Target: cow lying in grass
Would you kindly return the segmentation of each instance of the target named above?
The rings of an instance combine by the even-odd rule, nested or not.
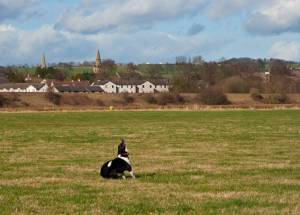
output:
[[[100,175],[104,178],[112,178],[116,179],[121,178],[125,179],[126,178],[124,174],[125,171],[128,171],[133,179],[134,178],[135,178],[131,164],[129,159],[129,155],[126,146],[125,142],[122,138],[122,140],[119,146],[118,147],[118,157],[113,160],[108,161],[103,164],[100,170]]]

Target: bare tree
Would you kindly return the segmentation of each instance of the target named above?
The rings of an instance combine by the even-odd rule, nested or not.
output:
[[[203,60],[202,56],[198,55],[200,56],[197,56],[193,57],[193,64],[198,65],[203,65],[204,64],[204,60]]]
[[[187,64],[188,62],[188,61],[187,57],[183,56],[177,56],[176,59],[176,64]]]

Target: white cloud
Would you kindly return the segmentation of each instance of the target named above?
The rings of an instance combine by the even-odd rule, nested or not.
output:
[[[263,0],[213,0],[209,8],[208,13],[209,17],[214,19],[221,18],[231,15],[235,13],[239,13],[244,12],[249,10],[258,4],[263,2]]]
[[[111,58],[119,62],[173,62],[176,56],[181,55],[185,55],[189,56],[199,54],[203,55],[220,50],[223,45],[228,44],[228,40],[208,37],[201,34],[197,34],[192,36],[186,35],[176,35],[163,32],[156,32],[152,30],[141,31],[130,33],[119,33],[115,32],[109,33],[99,33],[91,35],[81,34],[58,30],[50,25],[43,26],[35,30],[22,30],[12,26],[0,25],[0,50],[6,54],[0,55],[0,65],[15,64],[35,64],[39,63],[41,54],[45,52],[49,61],[52,62],[93,60],[97,49],[99,48],[103,58]]]
[[[11,26],[4,25],[0,25],[0,48],[3,54],[4,55],[0,55],[0,65],[15,64],[25,64],[23,63],[35,64],[39,63],[40,56],[45,51],[53,63],[62,60],[71,60],[69,59],[79,60],[84,59],[85,55],[89,50],[93,50],[97,44],[95,42],[86,40],[79,35],[70,35],[66,32],[59,31],[55,30],[52,26],[43,26],[37,30],[33,30],[29,31],[18,29]]]
[[[279,41],[274,43],[269,51],[270,56],[274,58],[278,58],[286,60],[296,61],[300,61],[300,42],[290,41]]]
[[[4,25],[0,25],[0,32],[5,32],[14,31],[15,29],[12,25],[2,24]]]
[[[66,29],[74,32],[87,33],[93,33],[111,29],[129,29],[137,27],[142,28],[147,28],[152,26],[156,23],[166,20],[181,18],[185,16],[190,16],[197,13],[207,4],[208,0],[172,0],[172,3],[168,0],[115,0],[111,1],[103,0],[98,4],[94,4],[95,1],[91,0],[85,0],[82,4],[75,8],[65,11],[56,26],[61,29]]]
[[[273,0],[271,4],[264,4],[264,6],[260,8],[252,14],[246,26],[248,31],[252,33],[267,35],[272,34],[278,34],[286,32],[300,32],[300,15],[299,11],[300,7],[300,0]]]
[[[63,7],[54,7],[58,10],[55,14],[62,14],[55,25],[45,25],[33,30],[26,30],[26,22],[24,27],[17,28],[12,25],[1,25],[1,21],[16,17],[17,11],[21,12],[22,8],[27,8],[35,2],[41,0],[0,0],[0,11],[4,8],[10,8],[4,17],[0,12],[0,48],[5,55],[0,55],[0,64],[33,63],[39,63],[41,53],[45,52],[50,62],[93,60],[96,51],[99,47],[105,58],[112,58],[119,62],[146,62],[173,61],[176,55],[185,55],[189,56],[199,54],[213,56],[219,56],[219,51],[232,42],[228,37],[234,37],[232,32],[223,34],[218,31],[214,35],[210,28],[204,33],[200,33],[205,27],[198,23],[207,23],[207,12],[210,19],[230,17],[234,14],[241,14],[246,11],[246,16],[239,17],[234,24],[243,22],[247,15],[251,15],[247,26],[249,31],[254,32],[273,31],[278,29],[278,25],[273,23],[286,20],[284,25],[290,25],[292,19],[297,21],[297,14],[293,12],[285,15],[284,19],[274,19],[271,24],[267,23],[270,19],[258,20],[250,25],[256,16],[263,14],[268,17],[278,17],[283,16],[278,8],[282,7],[285,12],[290,11],[292,6],[296,7],[295,0],[285,0],[289,5],[284,5],[282,0],[151,0],[81,0],[80,4],[75,3],[67,4]],[[42,21],[36,21],[28,28],[34,28],[34,25],[41,25]],[[47,23],[53,23],[56,18],[46,19]],[[274,43],[273,55],[276,55],[276,47]],[[42,13],[44,11],[47,4],[43,4]],[[54,9],[50,7],[48,13],[52,13]],[[17,26],[23,26],[19,23],[13,22]],[[218,20],[209,20],[214,22],[218,24]],[[33,10],[40,9],[37,5]],[[63,12],[64,8],[70,8]],[[249,13],[255,8],[255,12]],[[179,29],[184,29],[180,33]]]
[[[79,33],[92,34],[96,34],[99,32],[107,32],[112,30],[116,31],[129,32],[148,29],[159,23],[166,21],[172,21],[195,15],[204,14],[213,19],[217,19],[229,17],[235,14],[241,15],[242,13],[247,21],[245,24],[247,31],[256,34],[276,34],[286,32],[300,32],[300,15],[299,11],[300,5],[300,0],[207,0],[109,0],[82,0],[80,4],[63,12],[56,24],[56,28]]]
[[[22,14],[31,6],[32,6],[38,2],[38,0],[0,0],[0,22],[4,21],[3,20],[17,17]]]

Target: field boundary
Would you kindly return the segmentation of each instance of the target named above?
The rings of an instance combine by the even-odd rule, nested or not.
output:
[[[148,95],[135,95],[111,94],[63,94],[63,98],[61,102],[56,103],[48,98],[45,94],[11,94],[9,98],[10,103],[5,105],[5,104],[0,105],[0,112],[73,112],[71,111],[79,112],[98,111],[100,112],[112,110],[123,111],[192,111],[215,110],[234,110],[245,109],[249,110],[254,109],[254,110],[277,109],[300,109],[300,94],[288,94],[290,100],[285,103],[269,103],[269,104],[254,100],[250,94],[226,94],[232,104],[224,105],[207,105],[201,104],[197,98],[197,94],[181,94],[184,98],[184,102],[171,102],[164,104],[154,103],[150,103],[144,98]],[[157,97],[159,95],[153,95]],[[51,99],[57,99],[55,97]]]
[[[114,107],[113,110],[110,110],[110,107],[100,108],[93,108],[89,107],[85,108],[80,107],[76,108],[72,107],[68,108],[64,107],[44,108],[36,108],[38,109],[32,108],[0,108],[0,113],[23,113],[46,112],[107,112],[130,111],[134,112],[161,111],[215,111],[248,110],[283,110],[287,109],[298,110],[300,109],[300,104],[296,104],[274,105],[267,105],[226,105],[214,106],[202,105],[180,106],[165,106],[144,108],[136,107]]]

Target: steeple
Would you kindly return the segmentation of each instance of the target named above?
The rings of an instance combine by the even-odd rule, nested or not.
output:
[[[100,54],[99,50],[97,51],[96,62],[96,66],[100,66],[101,65],[101,61]]]
[[[94,66],[93,65],[93,69],[94,73],[100,73],[101,71],[101,59],[99,49],[97,52],[96,58],[96,62]]]
[[[41,61],[41,65],[40,66],[42,69],[47,68],[47,64],[45,54],[43,53]]]

